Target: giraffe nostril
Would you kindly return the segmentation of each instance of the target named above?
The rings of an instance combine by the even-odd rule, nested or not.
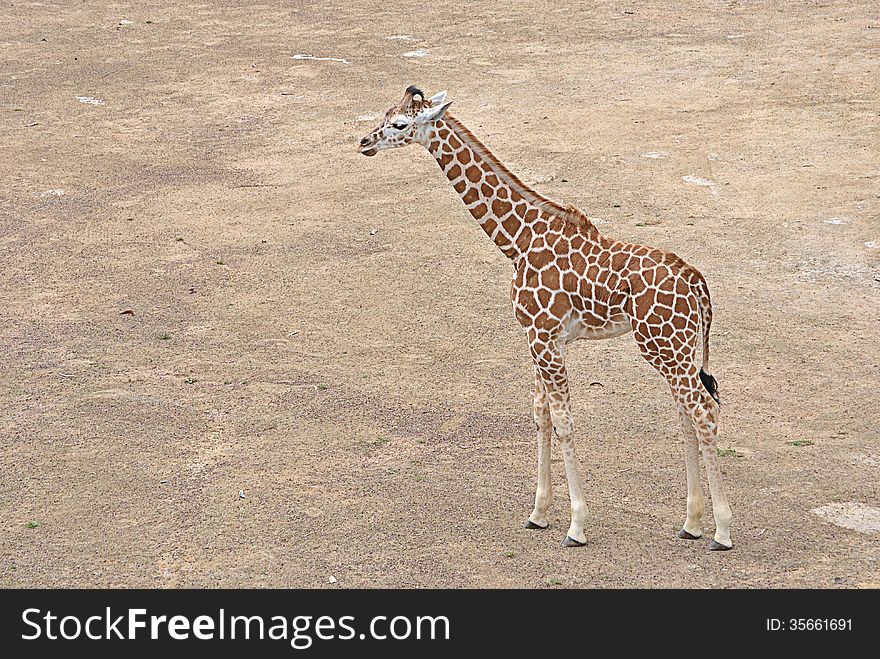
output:
[[[360,144],[362,146],[366,146],[368,145],[370,140],[369,137],[365,137],[361,139]]]

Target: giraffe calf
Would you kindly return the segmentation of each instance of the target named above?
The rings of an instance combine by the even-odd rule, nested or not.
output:
[[[697,540],[702,534],[700,523],[705,504],[699,476],[700,453],[706,466],[716,528],[709,550],[731,550],[730,527],[731,512],[724,493],[716,448],[719,410],[718,384],[709,371],[709,335],[713,313],[708,287],[702,274],[675,254],[645,246],[620,242],[602,235],[586,215],[574,206],[560,204],[534,191],[502,164],[464,125],[447,111],[451,103],[442,91],[429,99],[416,87],[408,87],[402,100],[390,108],[381,123],[360,141],[359,152],[370,157],[383,150],[419,143],[430,151],[471,214],[496,246],[512,261],[514,273],[510,293],[514,314],[527,336],[535,369],[534,416],[537,429],[538,476],[534,508],[524,527],[543,530],[549,526],[547,514],[551,502],[550,461],[551,434],[555,432],[561,444],[571,504],[571,522],[562,546],[586,545],[585,526],[586,511],[576,454],[565,354],[569,344],[580,339],[605,339],[632,332],[642,356],[668,381],[685,437],[687,484],[687,517],[678,537]]]

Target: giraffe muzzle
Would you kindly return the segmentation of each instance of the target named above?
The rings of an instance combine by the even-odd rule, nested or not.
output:
[[[374,141],[371,136],[366,136],[360,140],[358,148],[358,152],[364,155],[369,156],[374,156],[379,151],[375,146]]]

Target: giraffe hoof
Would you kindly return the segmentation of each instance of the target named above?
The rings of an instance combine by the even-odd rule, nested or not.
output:
[[[700,536],[694,535],[690,533],[684,529],[682,529],[678,532],[677,536],[682,539],[691,540],[696,540],[700,538]]]
[[[584,546],[588,543],[584,542],[580,542],[574,539],[567,535],[562,542],[562,547],[579,547]]]
[[[548,528],[549,524],[542,526],[536,523],[529,519],[528,518],[524,525],[524,529],[530,529],[543,530]]]
[[[725,551],[730,550],[734,547],[732,545],[728,546],[720,543],[714,539],[709,542],[708,549],[711,551]]]

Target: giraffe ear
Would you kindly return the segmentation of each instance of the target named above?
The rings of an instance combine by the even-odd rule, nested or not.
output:
[[[432,106],[438,106],[442,104],[445,100],[447,95],[447,91],[446,90],[439,92],[433,96],[429,99]]]
[[[428,108],[418,113],[416,118],[419,123],[427,123],[435,121],[443,117],[453,101],[449,101],[439,105]]]

